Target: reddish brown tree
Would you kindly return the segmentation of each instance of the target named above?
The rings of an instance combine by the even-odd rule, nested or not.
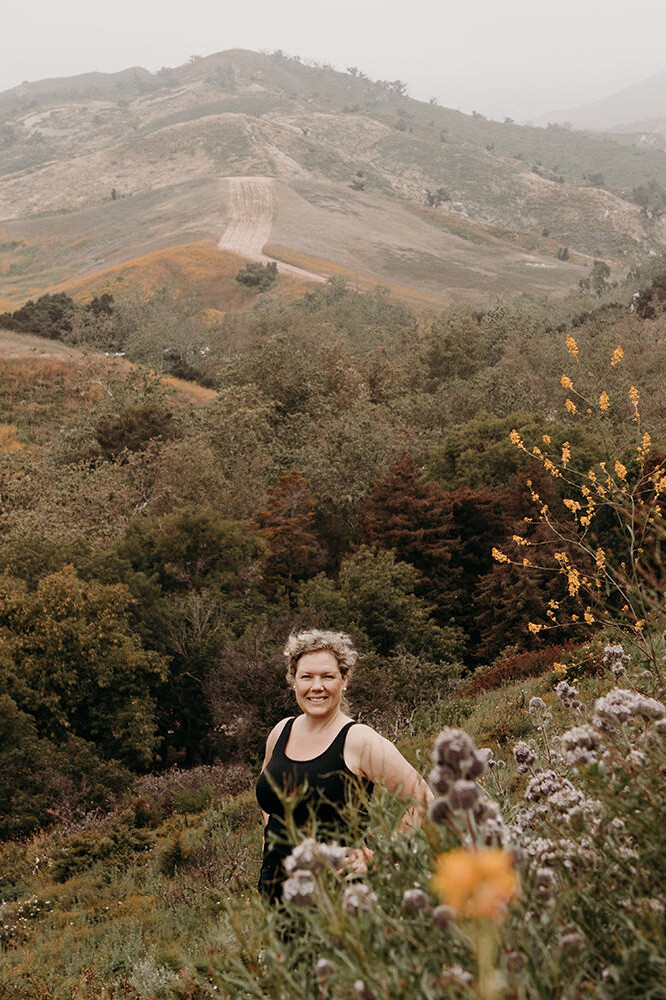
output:
[[[459,573],[452,563],[452,552],[458,543],[449,496],[440,486],[423,478],[410,455],[405,452],[390,468],[387,474],[376,481],[366,499],[359,516],[359,527],[362,544],[394,550],[398,559],[409,563],[419,571],[416,593],[435,605],[437,620],[448,622],[455,607]]]
[[[259,516],[260,532],[268,543],[269,553],[265,562],[265,581],[270,588],[283,587],[290,593],[298,582],[317,573],[325,564],[325,552],[313,529],[316,502],[311,494],[308,481],[295,469],[281,474],[275,485],[268,490],[268,501],[265,509]]]

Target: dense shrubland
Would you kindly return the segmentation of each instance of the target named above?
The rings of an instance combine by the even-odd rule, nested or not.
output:
[[[319,984],[323,996],[471,995],[494,996],[498,967],[512,997],[663,996],[663,916],[646,881],[660,849],[663,801],[654,794],[643,812],[630,805],[664,776],[663,733],[658,709],[640,712],[641,699],[663,700],[663,545],[664,323],[653,292],[653,313],[629,309],[635,290],[660,289],[656,264],[614,292],[615,303],[519,301],[475,312],[458,306],[437,317],[421,318],[382,292],[359,296],[337,280],[289,305],[274,300],[205,328],[188,301],[181,318],[197,334],[182,355],[217,391],[194,404],[148,368],[118,368],[91,352],[82,363],[7,361],[0,372],[2,507],[0,603],[0,835],[9,839],[0,858],[3,939],[12,973],[0,980],[0,996],[172,997],[308,995],[318,957],[333,963]],[[458,822],[418,835],[410,850],[390,840],[390,813],[382,799],[373,806],[378,856],[401,866],[389,882],[381,864],[367,882],[367,901],[344,907],[337,877],[314,878],[320,906],[304,911],[296,965],[281,962],[276,916],[267,922],[252,893],[259,842],[251,798],[238,794],[258,765],[267,729],[290,710],[279,653],[286,633],[297,624],[349,629],[362,653],[355,677],[353,711],[397,738],[423,769],[436,730],[463,725],[505,765],[491,766],[483,780],[505,815],[497,850],[522,844],[521,894],[506,923],[438,915],[449,931],[431,925],[433,861],[467,836]],[[160,293],[142,314],[138,300],[75,311],[64,339],[122,350],[145,364],[178,349],[178,303]],[[516,738],[526,746],[534,780],[541,765],[574,803],[595,796],[594,822],[575,832],[576,865],[563,854],[532,862],[550,806],[515,824],[522,783],[510,754]],[[631,658],[627,695],[611,695],[604,647],[616,643],[619,629]],[[604,749],[582,769],[560,749],[578,726],[584,746]],[[544,950],[569,937],[579,966],[544,961]],[[48,932],[64,934],[77,960],[56,956]],[[32,941],[44,971],[31,981],[26,955]],[[618,721],[605,726],[598,700],[607,696]],[[170,311],[167,344],[154,339],[164,310]],[[563,701],[551,691],[562,680],[580,690]],[[631,886],[617,874],[624,857],[636,875]],[[324,955],[322,927],[337,928]],[[206,946],[195,917],[206,913]],[[584,491],[603,489],[592,507]],[[499,883],[513,886],[513,866]]]

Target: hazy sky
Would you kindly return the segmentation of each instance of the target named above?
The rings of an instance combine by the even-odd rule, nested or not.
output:
[[[499,119],[509,115],[519,121],[542,112],[576,107],[666,70],[666,3],[662,0],[482,0],[218,0],[113,0],[103,6],[90,0],[14,0],[3,16],[4,41],[0,70],[0,91],[26,81],[93,71],[112,72],[139,64],[150,71],[182,64],[193,54],[204,55],[235,47],[272,51],[277,48],[302,58],[329,62],[341,70],[353,64],[374,79],[403,79],[411,96],[424,100],[436,95],[441,104],[468,112],[474,110]]]

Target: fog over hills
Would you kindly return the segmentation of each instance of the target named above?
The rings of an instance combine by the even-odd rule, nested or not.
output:
[[[367,285],[382,284],[429,302],[522,291],[563,292],[576,285],[599,257],[624,274],[633,259],[664,244],[666,228],[659,214],[636,202],[636,188],[666,189],[666,162],[659,151],[558,128],[528,128],[409,99],[402,80],[373,81],[354,68],[345,73],[282,55],[232,49],[152,74],[140,68],[29,83],[0,94],[0,240],[6,260],[1,296],[10,303],[55,287],[71,287],[146,255],[193,243],[290,266],[303,279],[321,280],[336,273]]]
[[[547,125],[548,122],[569,123],[576,129],[587,129],[597,131],[621,130],[666,132],[666,71],[648,78],[597,101],[573,109],[548,112],[534,120],[534,125]]]

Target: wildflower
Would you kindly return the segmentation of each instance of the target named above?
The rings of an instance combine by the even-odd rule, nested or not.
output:
[[[619,725],[631,723],[637,718],[655,721],[663,719],[666,715],[666,707],[660,702],[653,698],[648,698],[632,690],[619,688],[615,688],[605,696],[596,700],[595,709],[594,724],[599,727],[608,731],[612,731]]]
[[[569,413],[573,415],[577,412],[577,408],[575,403],[568,397],[565,401],[565,407]]]
[[[531,697],[528,707],[529,714],[537,714],[545,710],[546,708],[545,702],[539,697]]]
[[[350,915],[356,915],[360,912],[367,911],[371,908],[371,905],[377,901],[377,896],[363,883],[357,882],[351,884],[345,888],[342,901],[342,909],[345,914]]]
[[[344,865],[346,858],[346,849],[336,844],[329,845],[317,842],[314,838],[307,838],[292,850],[291,854],[284,860],[284,866],[287,872],[294,872],[300,870],[314,872],[327,868],[339,869]]]
[[[525,965],[525,961],[521,955],[514,951],[508,951],[506,958],[506,964],[508,971],[516,973],[521,971]]]
[[[615,471],[617,475],[621,480],[626,481],[627,475],[627,470],[625,466],[617,459],[614,466]]]
[[[458,779],[470,780],[479,777],[485,772],[486,766],[485,756],[478,753],[470,736],[464,730],[445,727],[436,739],[433,756],[435,763],[441,766],[447,766],[453,769]]]
[[[581,580],[579,572],[576,568],[569,565],[566,570],[568,592],[570,596],[576,596],[580,590]]]
[[[543,443],[548,444],[552,443],[551,442],[551,438],[548,434],[544,434],[542,438]]]
[[[357,979],[354,983],[354,989],[358,996],[363,1000],[373,1000],[373,994],[365,984],[363,980]]]
[[[609,404],[610,402],[608,394],[604,389],[599,398],[599,406],[602,412],[606,412],[609,408]]]
[[[538,894],[543,898],[547,899],[551,897],[556,886],[557,880],[555,872],[552,868],[543,867],[536,870],[536,884]]]
[[[509,438],[512,443],[518,447],[523,447],[523,443],[521,438],[519,434],[515,428],[509,433]]]
[[[584,613],[584,621],[590,625],[594,624],[595,620],[594,616],[590,608],[588,606]]]
[[[615,367],[623,358],[624,354],[622,347],[618,345],[618,346],[613,353],[610,363],[611,367]]]
[[[472,811],[476,823],[478,840],[488,847],[504,847],[509,837],[509,832],[503,821],[499,805],[487,796],[480,796]]]
[[[494,546],[491,551],[492,558],[499,563],[509,563],[510,561],[509,557],[507,556]]]
[[[455,921],[456,914],[453,908],[445,904],[440,904],[432,911],[432,921],[435,926],[440,929],[445,930]]]
[[[564,953],[578,954],[582,947],[583,940],[580,934],[574,932],[563,935],[562,936],[559,941],[560,950]]]
[[[581,510],[581,505],[579,502],[569,498],[563,499],[563,504],[574,514]]]
[[[473,808],[479,796],[479,790],[475,782],[464,780],[458,780],[454,784],[448,796],[451,807],[455,810],[468,810]]]
[[[513,542],[518,546],[526,546],[531,543],[523,537],[515,533],[512,537]]]
[[[525,741],[520,741],[514,745],[513,752],[514,758],[518,767],[519,773],[524,773],[530,769],[536,761],[536,754],[532,748]]]
[[[439,985],[446,987],[453,985],[457,985],[463,988],[469,986],[472,982],[474,976],[458,964],[448,967],[444,965],[439,981]]]
[[[407,915],[413,915],[417,913],[430,910],[430,900],[424,891],[418,888],[406,890],[403,895],[402,908],[402,912]]]
[[[316,963],[315,972],[317,980],[321,985],[324,985],[329,977],[335,973],[336,969],[335,964],[330,960],[326,958],[319,958]]]
[[[564,389],[569,390],[573,390],[573,384],[570,378],[564,373],[561,377],[561,384]]]
[[[524,794],[525,799],[537,803],[543,802],[553,794],[561,789],[565,780],[553,770],[549,769],[540,772],[531,779]]]
[[[439,797],[431,802],[429,806],[428,813],[430,821],[438,825],[442,824],[449,820],[453,811],[447,797]]]
[[[563,703],[565,707],[569,707],[572,701],[578,693],[578,690],[573,686],[569,684],[566,680],[562,680],[556,685],[555,690],[556,695]]]
[[[578,359],[578,346],[575,340],[571,335],[567,334],[566,341],[566,345],[569,352],[574,358]]]
[[[496,921],[502,918],[508,904],[516,898],[519,889],[518,880],[511,856],[500,848],[486,848],[477,851],[458,848],[436,857],[436,870],[432,880],[433,889],[459,914],[475,919],[487,918]]]
[[[570,443],[567,441],[562,444],[562,456],[561,458],[563,466],[566,467],[571,457]]]
[[[609,644],[604,648],[604,655],[601,662],[603,667],[610,670],[617,679],[626,674],[626,667],[630,660],[630,656],[624,652],[623,646],[620,644],[615,645]]]
[[[598,762],[604,751],[604,747],[598,732],[591,725],[583,725],[571,729],[562,734],[560,741],[560,748],[566,763],[573,766]]]
[[[313,904],[316,887],[316,883],[312,872],[303,870],[297,870],[283,883],[283,898],[285,902],[297,906],[307,907]]]
[[[527,627],[530,632],[536,635],[545,627],[541,624],[529,622]]]

